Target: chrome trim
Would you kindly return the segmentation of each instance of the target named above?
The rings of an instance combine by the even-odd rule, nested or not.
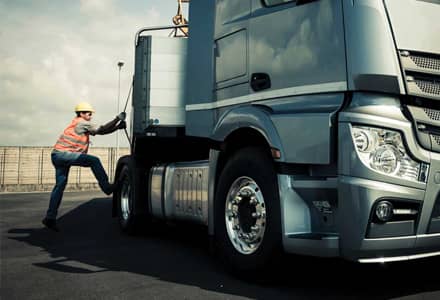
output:
[[[347,89],[347,81],[342,81],[340,82],[335,82],[319,84],[299,86],[264,92],[257,93],[218,101],[210,103],[206,103],[186,105],[186,111],[206,110],[218,108],[228,106],[256,101],[272,99],[290,96],[333,92],[346,91]]]
[[[418,238],[429,238],[436,237],[440,237],[440,233],[435,233],[437,234],[425,234],[417,235]]]
[[[414,239],[420,236],[412,235],[411,235],[409,236],[401,236],[393,237],[375,238],[368,238],[364,240],[367,241],[392,241],[405,240],[409,240]]]
[[[360,263],[384,263],[402,261],[406,261],[418,259],[431,257],[440,255],[440,251],[438,252],[434,252],[422,254],[403,256],[390,257],[372,258],[368,258],[358,259],[359,264]]]

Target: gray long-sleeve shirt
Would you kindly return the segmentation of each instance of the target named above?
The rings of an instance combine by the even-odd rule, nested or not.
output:
[[[111,121],[107,123],[104,125],[99,126],[89,121],[84,120],[79,122],[78,123],[74,129],[76,134],[81,135],[86,134],[97,135],[95,134],[102,135],[112,133],[118,129],[117,125],[120,120],[116,118]]]

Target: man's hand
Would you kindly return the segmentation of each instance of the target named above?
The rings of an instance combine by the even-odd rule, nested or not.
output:
[[[126,129],[127,125],[126,127],[126,122],[125,121],[121,121],[117,126],[118,129]]]
[[[126,117],[126,113],[124,112],[122,112],[116,116],[116,118],[122,121],[125,121]]]

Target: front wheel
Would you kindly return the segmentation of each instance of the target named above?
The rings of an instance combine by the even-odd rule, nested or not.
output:
[[[271,157],[263,149],[255,147],[241,149],[231,157],[223,170],[219,178],[215,201],[215,239],[219,252],[223,259],[232,269],[246,276],[254,276],[256,271],[262,271],[268,269],[279,259],[281,252],[281,229],[280,202],[278,192],[277,178]]]

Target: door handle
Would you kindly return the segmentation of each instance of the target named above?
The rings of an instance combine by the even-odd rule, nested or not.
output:
[[[299,5],[307,4],[308,3],[315,2],[318,0],[297,0],[296,3],[297,7]]]
[[[268,74],[264,73],[253,73],[251,76],[251,87],[255,92],[271,88],[271,82],[270,77]]]

